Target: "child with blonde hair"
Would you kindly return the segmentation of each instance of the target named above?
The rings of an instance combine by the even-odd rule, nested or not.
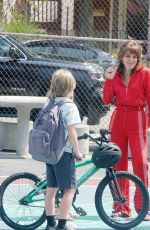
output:
[[[57,104],[61,101],[65,101],[61,107],[62,114],[62,118],[64,123],[66,138],[67,140],[63,156],[59,162],[54,165],[46,164],[47,182],[47,191],[45,199],[45,206],[47,222],[46,230],[70,230],[75,229],[66,225],[70,209],[76,188],[75,163],[75,158],[78,160],[82,160],[82,155],[80,152],[77,139],[76,128],[76,124],[81,123],[78,109],[74,102],[73,103],[74,90],[76,86],[76,82],[72,74],[67,70],[63,69],[59,69],[53,73],[50,89],[47,95],[49,98],[45,105],[46,106],[51,99],[50,98],[54,99]],[[64,194],[61,200],[59,211],[58,221],[58,225],[56,225],[55,216],[55,197],[58,189],[63,190]]]

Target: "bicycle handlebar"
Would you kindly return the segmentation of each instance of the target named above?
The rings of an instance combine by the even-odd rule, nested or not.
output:
[[[86,133],[85,133],[81,136],[78,137],[78,140],[85,139],[91,138],[89,139],[91,140],[99,145],[102,145],[103,142],[107,143],[110,142],[109,138],[106,136],[113,133],[109,131],[104,129],[101,129],[100,131],[100,135],[102,136],[95,138],[94,138],[90,135]]]

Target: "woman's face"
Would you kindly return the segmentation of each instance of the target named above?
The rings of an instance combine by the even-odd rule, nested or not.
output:
[[[129,52],[125,53],[125,54],[122,59],[124,65],[127,71],[128,69],[130,71],[131,70],[137,65],[138,59],[136,55],[137,54],[135,54]]]

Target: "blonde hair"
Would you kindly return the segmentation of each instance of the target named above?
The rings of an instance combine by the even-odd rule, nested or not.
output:
[[[56,71],[55,71],[52,76],[51,84],[50,89],[47,94],[47,96],[49,96],[53,98],[60,97],[64,97],[72,93],[74,90],[76,86],[76,82],[74,77],[73,77],[72,73],[65,69],[60,69]]]
[[[118,59],[119,63],[118,72],[122,73],[124,70],[124,66],[122,62],[122,59],[127,52],[132,53],[130,54],[135,54],[137,57],[137,63],[136,67],[137,66],[141,64],[142,52],[142,47],[140,43],[136,41],[132,40],[130,41],[128,41],[122,44],[119,51],[118,55]]]

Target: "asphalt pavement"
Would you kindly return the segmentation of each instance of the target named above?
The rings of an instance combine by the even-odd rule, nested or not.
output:
[[[45,173],[45,163],[40,162],[36,161],[31,158],[23,159],[19,156],[17,156],[15,152],[11,151],[13,152],[0,151],[0,177],[6,177],[17,172],[29,172],[37,175],[40,176]],[[85,167],[78,168],[77,171],[77,176],[79,176],[90,166],[83,166]],[[104,175],[105,170],[101,169],[100,170],[94,177],[99,177],[99,176],[103,177]],[[132,164],[130,158],[129,161],[129,171],[132,172]],[[84,159],[82,160],[91,158],[92,153],[90,151],[88,155],[86,155],[86,158],[82,158]],[[150,160],[149,162],[149,169],[150,167]],[[149,171],[149,177],[150,175],[150,169]]]
[[[81,186],[80,190],[80,194],[77,198],[76,203],[80,206],[86,210],[87,214],[86,216],[81,216],[77,215],[73,209],[71,210],[74,215],[76,216],[75,221],[69,223],[75,225],[77,230],[107,230],[112,229],[102,222],[97,213],[95,207],[94,198],[96,187],[98,183],[99,180],[103,178],[105,174],[105,170],[104,169],[100,169],[84,186]],[[29,172],[38,175],[40,178],[44,173],[45,175],[45,164],[40,162],[35,161],[30,158],[31,159],[22,159],[17,156],[15,152],[1,152],[0,150],[0,182],[1,182],[7,177],[17,172]],[[149,230],[150,228],[150,223],[148,222],[142,222],[142,223],[134,229],[139,230]],[[0,230],[9,230],[12,228],[9,228],[0,218]],[[78,168],[77,171],[77,176],[79,176],[84,173],[89,166],[84,166],[86,167]],[[132,167],[131,160],[129,160],[129,171],[132,171]],[[37,228],[39,229],[44,230],[45,226],[45,222],[41,227]],[[86,157],[87,159],[91,157],[91,153],[89,153]],[[150,161],[149,163],[149,168],[150,166]]]

